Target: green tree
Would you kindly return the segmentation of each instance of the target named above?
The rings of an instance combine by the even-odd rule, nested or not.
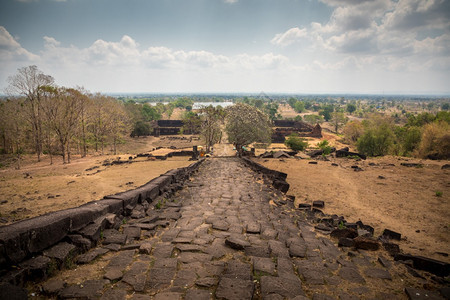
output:
[[[234,105],[226,108],[226,125],[225,129],[228,135],[228,141],[234,145],[238,152],[239,156],[242,156],[242,147],[255,142],[270,144],[272,132],[268,116],[256,108],[246,104],[240,103]]]
[[[300,136],[296,133],[291,133],[285,141],[285,145],[291,149],[295,151],[303,151],[308,147],[308,143],[305,139],[298,137]]]
[[[305,106],[303,101],[297,101],[294,106],[294,110],[298,113],[302,113],[305,109]]]
[[[332,115],[331,115],[334,110],[334,106],[330,104],[328,105],[324,105],[320,111],[319,109],[319,115],[323,116],[326,122],[327,120],[327,122],[331,119]]]
[[[307,123],[311,125],[319,124],[323,123],[324,119],[322,116],[313,114],[308,114],[310,115],[305,115],[303,116],[303,120]]]
[[[368,156],[383,156],[389,153],[389,151],[393,144],[394,139],[394,135],[391,128],[386,124],[381,124],[380,126],[369,128],[358,140],[356,144],[359,152]]]
[[[201,130],[202,122],[202,121],[201,117],[197,114],[191,111],[187,111],[183,114],[182,119],[184,125],[183,126],[183,132],[189,131],[192,134],[199,134]]]
[[[346,110],[347,112],[351,114],[355,111],[356,111],[357,108],[355,104],[351,103],[349,103],[348,105],[347,103]]]

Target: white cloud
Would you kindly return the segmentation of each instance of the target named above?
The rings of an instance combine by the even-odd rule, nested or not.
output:
[[[287,46],[292,44],[298,41],[298,40],[307,36],[307,30],[304,28],[301,29],[297,27],[290,29],[283,33],[277,34],[275,36],[271,41],[271,43],[276,45],[283,46]]]
[[[238,2],[238,0],[224,0],[225,3],[233,4]]]
[[[39,58],[35,55],[29,52],[20,45],[10,34],[3,26],[0,26],[0,61],[28,61],[26,60],[33,61]]]

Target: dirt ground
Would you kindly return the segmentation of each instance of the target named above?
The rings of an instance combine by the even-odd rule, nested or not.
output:
[[[62,164],[60,157],[54,157],[54,164],[50,165],[49,157],[44,156],[42,161],[37,164],[35,156],[27,156],[23,159],[21,170],[15,170],[15,164],[0,170],[0,225],[5,225],[20,220],[44,214],[49,212],[78,206],[87,202],[100,199],[107,195],[113,194],[135,188],[172,169],[186,166],[190,164],[189,157],[173,157],[164,161],[158,160],[149,160],[145,158],[134,159],[132,164],[105,166],[101,166],[105,160],[115,160],[119,157],[123,160],[127,160],[130,156],[144,152],[150,152],[156,155],[163,155],[176,150],[164,148],[152,151],[155,147],[165,144],[159,138],[148,137],[130,140],[127,144],[121,145],[121,155],[93,155],[83,158],[74,155],[70,164]],[[196,141],[187,143],[183,140],[172,140],[168,145],[180,148],[191,145]]]
[[[329,161],[318,161],[317,165],[309,164],[310,159],[255,159],[260,163],[269,168],[281,171],[288,174],[287,180],[291,187],[288,194],[296,196],[296,203],[311,203],[315,200],[321,200],[325,201],[324,213],[341,215],[351,222],[361,221],[374,227],[377,237],[386,228],[402,233],[401,248],[407,253],[426,256],[445,261],[450,262],[450,258],[437,252],[450,254],[450,171],[440,169],[447,161],[411,160],[423,164],[422,168],[400,166],[407,159],[392,157],[383,158],[371,158],[364,161],[342,158],[333,158]],[[364,170],[356,173],[350,166],[358,166]],[[441,197],[436,196],[437,191],[443,192]],[[332,167],[332,162],[339,165]]]

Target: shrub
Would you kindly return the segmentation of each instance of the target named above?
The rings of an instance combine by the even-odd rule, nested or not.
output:
[[[304,140],[305,139],[299,137],[296,133],[292,133],[292,134],[288,136],[288,137],[285,141],[285,145],[291,149],[295,151],[304,151],[308,146],[308,142]]]
[[[358,139],[357,144],[357,148],[359,152],[368,156],[382,156],[387,155],[393,143],[393,132],[389,127],[385,125],[381,125],[381,126],[374,128],[369,129]]]
[[[326,140],[324,140],[320,142],[317,145],[319,148],[323,150],[323,154],[326,155],[330,154],[331,152],[332,147],[330,146],[328,141]]]
[[[442,122],[432,123],[428,124],[424,127],[420,143],[418,147],[418,156],[425,158],[446,159],[450,159],[450,126],[447,122],[441,121]]]

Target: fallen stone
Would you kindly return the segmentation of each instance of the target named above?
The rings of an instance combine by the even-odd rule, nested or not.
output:
[[[147,269],[148,269],[150,264],[138,261],[132,264],[130,268],[123,276],[122,281],[127,283],[131,285],[133,288],[135,292],[143,292],[145,286]]]
[[[273,158],[277,158],[275,159],[282,158],[291,158],[291,156],[285,152],[283,151],[278,151],[274,153],[273,154]]]
[[[450,164],[445,164],[440,168],[444,170],[446,169],[450,169]]]
[[[400,242],[401,238],[401,234],[394,231],[388,229],[384,229],[382,236],[389,239],[399,240]]]
[[[212,225],[212,228],[217,230],[226,231],[229,229],[229,225],[226,221],[220,220],[216,220],[218,221],[214,221]]]
[[[395,256],[400,253],[400,248],[398,244],[387,242],[383,242],[382,245],[385,250],[392,256]]]
[[[414,288],[405,288],[405,292],[409,299],[412,300],[426,300],[424,299],[433,300],[438,300],[443,299],[436,293],[431,291]]]
[[[298,207],[298,208],[303,210],[307,210],[311,209],[311,204],[301,203],[300,203]]]
[[[248,223],[246,227],[246,232],[252,234],[259,234],[261,231],[261,226],[260,224],[256,222],[251,222],[253,223]]]
[[[101,248],[96,248],[84,254],[77,257],[77,263],[81,264],[85,264],[89,263],[99,257],[109,252],[109,249]]]
[[[250,243],[242,239],[232,236],[231,236],[227,238],[226,237],[225,244],[228,246],[233,249],[240,250],[244,250],[245,248],[250,246]]]
[[[412,260],[413,262],[413,267],[416,269],[423,270],[439,276],[445,277],[450,275],[450,264],[445,262],[440,261],[433,259],[420,256],[416,256],[405,254],[399,254],[395,256],[395,260],[403,260],[401,261]]]
[[[407,167],[419,167],[417,168],[423,167],[423,164],[417,163],[401,163],[400,165]]]
[[[318,208],[324,208],[324,201],[318,200],[317,201],[313,201],[313,202],[312,206]]]
[[[358,237],[353,240],[355,244],[354,247],[358,249],[369,250],[375,251],[379,249],[381,247],[380,246],[379,242],[374,239],[365,237]]]
[[[315,164],[315,165],[319,163],[315,161],[311,161],[307,163],[310,164]]]
[[[353,229],[349,228],[345,228],[341,229],[334,229],[330,234],[331,237],[339,239],[344,238],[352,239],[357,237],[358,236],[357,232]]]
[[[91,249],[92,245],[92,241],[80,235],[74,234],[76,235],[69,235],[67,236],[70,241],[70,243],[74,245],[79,248],[83,252],[87,251],[87,250]]]
[[[69,263],[69,259],[70,260],[77,254],[77,250],[79,250],[74,245],[64,242],[62,242],[43,252],[44,255],[50,258],[55,259],[56,259],[59,265],[64,265],[66,268],[65,264]]]
[[[20,267],[26,270],[28,279],[40,281],[41,280],[45,280],[50,273],[57,271],[51,268],[50,267],[52,263],[50,258],[43,256],[37,256],[39,257],[32,258],[20,264]]]
[[[338,246],[341,247],[354,247],[355,242],[351,238],[341,237],[340,239],[339,237]]]
[[[391,262],[382,256],[380,256],[378,257],[378,261],[383,267],[387,268],[390,268],[392,266]]]

